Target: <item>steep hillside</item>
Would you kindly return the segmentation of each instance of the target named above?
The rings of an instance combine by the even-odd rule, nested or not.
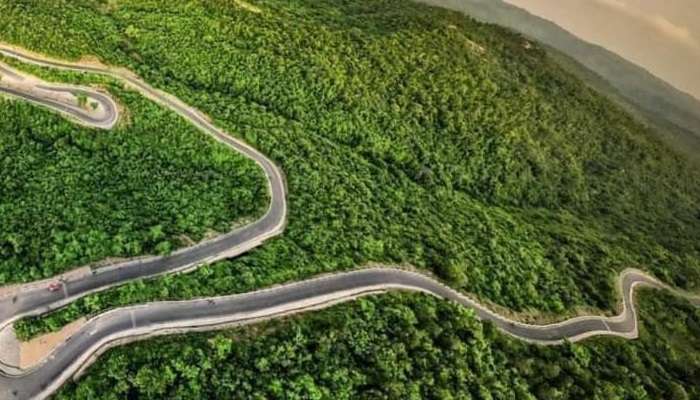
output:
[[[0,287],[9,283],[33,281],[53,276],[70,269],[111,257],[129,257],[168,252],[217,232],[228,232],[233,224],[262,213],[268,204],[264,178],[253,162],[221,146],[156,105],[103,79],[87,82],[108,87],[128,112],[112,132],[79,126],[54,113],[19,100],[0,99]]]
[[[571,34],[552,22],[531,14],[526,11],[499,0],[418,0],[420,2],[464,12],[483,21],[509,27],[552,47],[571,57],[606,80],[622,97],[624,101],[635,105],[656,130],[668,135],[673,142],[690,154],[700,154],[700,101],[668,84],[642,68],[599,46],[588,43]],[[581,76],[588,74],[575,66],[570,65]]]
[[[246,256],[186,275],[139,283],[88,297],[53,317],[52,323],[119,304],[162,298],[179,298],[240,291],[324,272],[358,267],[370,262],[411,264],[433,272],[455,287],[505,308],[536,313],[574,313],[577,307],[612,308],[615,298],[613,279],[623,268],[634,266],[649,270],[668,282],[694,290],[700,283],[700,170],[658,140],[650,130],[555,63],[542,47],[505,29],[479,23],[458,13],[397,0],[257,1],[253,6],[231,1],[56,1],[50,2],[18,1],[0,4],[0,39],[59,57],[95,56],[108,63],[125,66],[209,114],[219,125],[240,136],[278,162],[288,178],[290,218],[285,234]]]

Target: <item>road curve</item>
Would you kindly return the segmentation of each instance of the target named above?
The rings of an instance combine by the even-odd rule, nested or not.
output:
[[[90,101],[96,102],[104,112],[103,116],[96,115],[88,110],[75,104],[68,104],[46,96],[42,96],[38,93],[0,84],[0,92],[15,97],[40,105],[48,107],[82,124],[102,129],[111,129],[115,126],[118,119],[118,109],[114,100],[109,96],[89,88],[64,85],[62,86],[39,83],[31,85],[32,89],[43,92],[42,94],[58,93],[68,93],[76,97],[83,95]],[[24,82],[25,78],[20,72],[0,63],[0,76],[5,75],[18,82]]]
[[[479,303],[427,276],[414,272],[391,268],[372,268],[331,275],[239,295],[175,302],[158,302],[113,310],[94,317],[77,332],[56,348],[51,355],[34,368],[22,371],[11,370],[0,365],[0,399],[46,398],[68,379],[88,365],[108,347],[150,336],[184,331],[213,329],[234,324],[243,324],[303,311],[325,307],[360,296],[394,290],[403,290],[425,292],[473,309],[479,318],[491,322],[504,332],[520,339],[541,344],[558,344],[565,340],[576,341],[595,335],[611,335],[634,339],[638,335],[637,314],[633,300],[634,290],[637,285],[673,290],[656,279],[637,270],[626,270],[620,275],[618,284],[622,298],[622,313],[613,317],[586,316],[546,325],[531,325],[512,320],[495,313]],[[72,64],[42,58],[11,47],[0,45],[0,53],[29,63],[57,68],[107,75],[122,80],[146,96],[173,110],[203,131],[235,150],[254,160],[264,171],[267,177],[271,196],[271,204],[265,215],[254,223],[214,239],[178,251],[167,257],[153,257],[125,262],[93,270],[90,275],[61,282],[64,290],[49,293],[44,286],[27,285],[14,296],[0,299],[0,328],[23,316],[40,314],[63,305],[77,298],[133,279],[186,270],[207,263],[237,255],[282,232],[287,212],[283,175],[273,162],[246,144],[233,138],[213,125],[197,111],[175,98],[148,85],[127,71],[101,66]],[[56,109],[54,104],[41,98],[27,98],[48,107]],[[699,300],[674,290],[697,304]],[[70,116],[80,119],[79,113]],[[82,119],[88,125],[90,120]]]
[[[214,298],[172,302],[157,302],[112,310],[91,319],[77,332],[55,349],[53,353],[40,364],[29,370],[14,374],[0,373],[0,399],[46,398],[71,377],[80,372],[108,348],[123,343],[157,335],[198,330],[207,330],[239,324],[245,324],[308,310],[323,308],[362,296],[393,290],[415,291],[428,293],[473,309],[481,320],[490,321],[503,331],[517,338],[540,344],[558,344],[565,340],[576,341],[595,335],[611,335],[634,339],[638,334],[637,312],[633,300],[635,287],[639,285],[670,289],[664,284],[640,271],[627,269],[620,276],[618,284],[622,294],[622,312],[614,317],[586,316],[546,325],[532,325],[510,320],[493,312],[466,296],[425,275],[405,270],[388,268],[372,268],[335,274],[248,293]]]
[[[281,170],[270,160],[255,149],[218,128],[199,112],[178,99],[150,86],[128,71],[104,66],[67,63],[34,55],[20,49],[0,44],[0,54],[31,64],[60,69],[104,75],[120,80],[150,99],[172,110],[204,132],[230,148],[255,161],[263,170],[267,178],[270,204],[265,214],[255,222],[210,240],[173,252],[170,256],[141,258],[93,269],[89,275],[60,281],[64,289],[53,292],[47,291],[45,285],[26,284],[12,295],[0,298],[0,329],[22,317],[41,314],[60,307],[88,294],[121,284],[131,280],[168,273],[185,271],[199,266],[239,255],[261,244],[266,240],[282,233],[285,227],[287,210],[285,182]],[[57,108],[53,102],[38,98],[29,99],[55,110],[68,113],[88,125],[94,125],[90,119],[82,118],[81,114]],[[57,85],[51,85],[56,90],[75,90],[70,87],[62,89]],[[118,113],[117,107],[111,107],[115,121]],[[20,93],[19,97],[27,98]]]

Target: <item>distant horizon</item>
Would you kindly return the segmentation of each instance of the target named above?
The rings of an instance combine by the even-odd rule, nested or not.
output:
[[[518,7],[558,25],[581,39],[605,48],[638,65],[676,88],[700,101],[700,29],[700,2],[695,3],[691,0],[678,0],[671,4],[665,4],[659,0],[565,0],[554,3],[548,0],[503,0],[509,4]]]

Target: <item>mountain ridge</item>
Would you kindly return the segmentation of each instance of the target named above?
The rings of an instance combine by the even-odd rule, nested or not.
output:
[[[571,58],[606,81],[625,100],[644,114],[645,119],[663,133],[675,137],[674,141],[690,153],[700,148],[700,100],[656,76],[644,68],[627,60],[602,46],[591,43],[579,38],[553,22],[535,15],[525,10],[499,0],[415,0],[421,3],[458,11],[483,22],[501,25],[534,39]],[[592,84],[600,89],[600,85]],[[616,97],[614,93],[607,94]]]

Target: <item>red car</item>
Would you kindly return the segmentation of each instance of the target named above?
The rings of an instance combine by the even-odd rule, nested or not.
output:
[[[61,284],[57,282],[53,282],[48,285],[48,290],[51,292],[55,292],[61,289],[62,287],[62,285]]]

